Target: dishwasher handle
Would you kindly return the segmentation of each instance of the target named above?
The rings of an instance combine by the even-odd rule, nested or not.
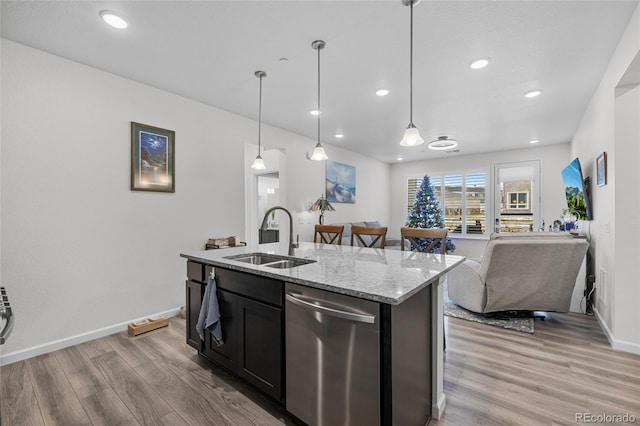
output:
[[[332,316],[336,317],[364,323],[374,324],[376,317],[372,315],[350,312],[324,306],[307,301],[306,298],[297,297],[289,293],[285,297],[290,302],[299,306]]]

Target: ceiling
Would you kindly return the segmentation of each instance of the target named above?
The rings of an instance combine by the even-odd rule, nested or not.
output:
[[[414,7],[414,122],[427,142],[445,134],[459,140],[459,153],[432,152],[426,146],[402,147],[398,144],[409,121],[409,9],[399,0],[355,1],[84,1],[1,1],[2,37],[256,120],[258,116],[258,81],[253,72],[264,69],[262,122],[314,139],[317,135],[317,119],[308,112],[316,107],[317,85],[317,52],[311,46],[312,40],[326,40],[326,48],[321,51],[321,141],[392,163],[400,156],[409,161],[528,147],[531,139],[540,140],[538,146],[569,142],[636,7],[639,0],[567,1],[423,1]],[[99,13],[104,8],[122,13],[131,23],[127,30],[114,30],[100,20]],[[472,71],[468,63],[480,57],[492,58],[487,68]],[[522,95],[533,88],[543,90],[539,97],[528,99]],[[386,98],[374,95],[378,87],[391,90]],[[278,142],[262,138],[266,146],[278,146]],[[336,132],[346,135],[341,140],[334,137]]]

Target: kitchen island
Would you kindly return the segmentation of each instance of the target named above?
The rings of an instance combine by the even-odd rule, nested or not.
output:
[[[440,418],[445,406],[443,387],[443,353],[444,337],[442,303],[442,284],[447,272],[464,261],[463,257],[323,244],[303,243],[295,249],[294,258],[288,257],[288,247],[281,242],[220,250],[184,252],[180,255],[187,259],[187,342],[198,350],[201,355],[223,366],[284,405],[291,414],[309,424],[329,424],[337,421],[349,423],[423,425],[432,417]],[[202,343],[194,330],[208,276],[215,273],[224,345],[217,346],[208,338]],[[359,335],[375,343],[375,349],[359,347]],[[318,311],[307,315],[300,310],[304,304]],[[351,306],[353,315],[334,309]],[[298,339],[306,335],[313,336],[303,344]],[[300,414],[299,407],[315,406]],[[358,321],[369,323],[366,328],[359,328]],[[343,347],[334,345],[341,337],[344,341]],[[291,258],[301,265],[291,267]]]

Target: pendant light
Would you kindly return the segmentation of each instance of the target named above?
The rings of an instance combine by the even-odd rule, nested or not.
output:
[[[258,154],[255,159],[251,167],[252,168],[258,170],[262,170],[266,169],[265,163],[260,154],[261,146],[261,110],[262,88],[262,80],[266,75],[265,71],[256,71],[255,76],[259,78],[260,82],[259,97],[259,110],[258,143]]]
[[[401,146],[415,146],[423,144],[424,142],[420,135],[418,130],[415,126],[412,119],[413,95],[413,18],[413,10],[414,4],[420,0],[402,0],[403,4],[410,6],[411,13],[410,14],[410,121],[408,126],[400,143]]]
[[[315,146],[312,156],[309,158],[307,153],[307,157],[311,160],[318,161],[327,160],[328,157],[324,149],[321,144],[320,139],[320,113],[317,116],[317,143]],[[320,54],[320,50],[324,49],[326,43],[321,40],[317,40],[312,43],[312,49],[317,50],[318,54],[318,69],[317,92],[317,111],[320,112]]]

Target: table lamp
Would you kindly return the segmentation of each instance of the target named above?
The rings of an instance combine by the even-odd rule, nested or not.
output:
[[[309,209],[309,211],[321,211],[319,218],[319,224],[324,224],[324,211],[335,211],[331,204],[324,198],[324,195],[321,195],[321,197],[313,203]]]

